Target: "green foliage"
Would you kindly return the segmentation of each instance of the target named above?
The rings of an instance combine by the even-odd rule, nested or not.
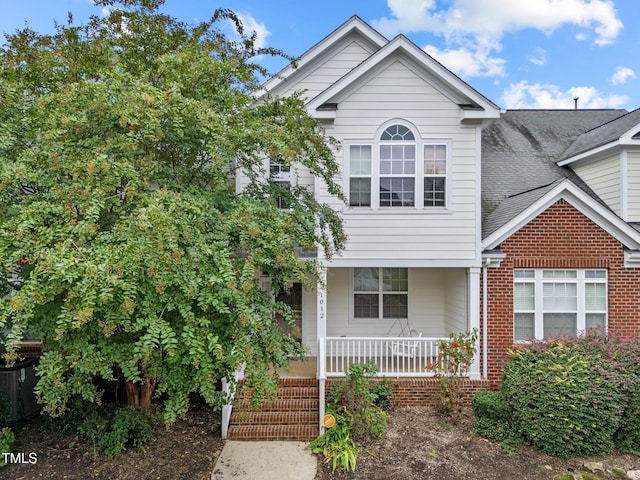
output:
[[[69,434],[81,434],[85,435],[89,432],[97,429],[91,426],[98,422],[101,417],[97,404],[84,400],[82,397],[75,395],[67,402],[65,410],[61,415],[54,416],[44,413],[44,419],[48,428],[55,436],[59,436]],[[98,438],[102,432],[96,435]]]
[[[324,455],[326,463],[331,463],[333,472],[338,467],[347,470],[355,470],[359,448],[358,443],[374,437],[380,437],[386,432],[388,425],[386,411],[378,405],[391,405],[392,388],[389,384],[371,382],[370,377],[377,373],[377,366],[374,361],[366,364],[350,364],[346,381],[333,385],[328,396],[327,412],[333,415],[336,419],[334,426],[327,428],[324,433],[310,444],[313,453]]]
[[[472,399],[472,408],[475,416],[474,431],[480,435],[494,442],[502,442],[508,436],[510,429],[510,411],[502,392],[498,391],[488,391],[484,392],[477,392]]]
[[[0,453],[7,453],[11,452],[11,446],[15,440],[15,436],[9,427],[0,428]],[[0,455],[0,468],[6,465],[4,460],[4,456]]]
[[[377,371],[377,365],[373,361],[366,364],[350,364],[347,374],[347,381],[332,387],[329,396],[330,401],[337,407],[344,407],[351,420],[350,429],[352,437],[357,441],[365,441],[373,437],[380,437],[387,429],[387,413],[374,403],[381,397],[378,396],[379,388],[370,379]]]
[[[335,423],[331,428],[327,428],[323,434],[311,442],[310,446],[314,454],[322,454],[325,458],[326,464],[331,464],[333,473],[339,467],[344,470],[355,470],[359,448],[352,438],[350,434],[352,418],[345,407],[336,407],[335,405],[327,409],[327,413],[332,414],[335,418]]]
[[[449,415],[454,424],[458,421],[463,404],[463,388],[466,376],[475,355],[478,336],[478,332],[476,328],[472,332],[451,333],[448,340],[441,341],[439,345],[439,353],[436,361],[426,368],[433,371],[438,381],[439,391],[439,407],[441,412]]]
[[[636,386],[629,395],[629,401],[620,421],[620,428],[616,435],[616,447],[633,454],[640,455],[640,386]]]
[[[128,406],[116,412],[115,416],[107,432],[99,439],[98,444],[100,451],[106,455],[116,455],[125,451],[130,448],[138,448],[142,447],[151,441],[154,437],[154,429],[146,414],[140,408],[132,406]]]
[[[391,409],[393,405],[392,399],[393,395],[393,385],[385,378],[382,382],[371,384],[371,397],[374,405],[380,408],[385,411],[387,411]]]
[[[591,333],[585,337],[537,343],[514,351],[505,367],[502,389],[510,409],[513,433],[528,443],[552,455],[566,458],[570,457],[605,454],[614,449],[614,437],[621,424],[621,419],[628,402],[628,393],[632,378],[638,378],[638,366],[633,367],[634,357],[629,354],[634,350],[600,333]]]
[[[94,16],[84,25],[58,25],[54,34],[45,36],[27,28],[7,36],[0,53],[0,291],[12,288],[11,297],[0,296],[0,329],[9,332],[3,342],[7,360],[13,361],[27,329],[45,340],[37,391],[47,413],[60,415],[74,395],[93,402],[100,394],[95,378],[111,380],[118,371],[132,386],[157,385],[157,396],[163,400],[167,423],[188,410],[190,393],[198,393],[213,407],[223,402],[214,385],[241,365],[246,365],[248,383],[260,385],[291,357],[303,353],[297,341],[281,333],[274,317],[274,296],[296,277],[313,289],[319,264],[299,258],[295,251],[320,247],[329,254],[343,247],[344,237],[338,215],[299,185],[286,194],[287,211],[276,207],[277,185],[267,179],[266,158],[307,169],[323,180],[331,194],[343,198],[336,179],[340,171],[320,125],[306,114],[301,96],[257,99],[260,77],[267,73],[250,59],[279,52],[256,48],[253,37],[244,34],[238,18],[229,10],[216,10],[210,19],[193,26],[158,12],[161,0],[101,0],[95,3],[109,6],[109,16]],[[238,26],[238,42],[222,33],[229,19]],[[247,188],[236,195],[232,176],[242,173]],[[264,272],[272,278],[271,291],[263,291],[257,274]]]

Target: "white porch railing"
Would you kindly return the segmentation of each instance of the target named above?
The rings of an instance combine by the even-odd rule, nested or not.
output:
[[[320,340],[318,363],[318,378],[336,377],[345,376],[351,364],[358,363],[362,364],[372,361],[378,365],[378,376],[395,377],[430,377],[435,375],[427,367],[439,361],[440,343],[451,339],[445,338],[413,337],[328,337]]]

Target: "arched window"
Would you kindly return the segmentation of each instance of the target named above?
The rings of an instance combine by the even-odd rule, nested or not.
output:
[[[348,172],[349,207],[368,207],[374,209],[405,207],[421,208],[446,207],[447,178],[449,149],[448,142],[436,141],[426,141],[418,138],[411,128],[401,123],[394,123],[384,128],[378,137],[367,143],[349,143],[346,152],[345,165]]]
[[[414,134],[405,125],[395,124],[386,128],[381,135],[379,143],[379,207],[415,207],[416,144]]]

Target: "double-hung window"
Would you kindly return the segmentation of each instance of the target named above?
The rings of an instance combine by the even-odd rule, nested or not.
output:
[[[438,144],[424,145],[424,207],[445,207],[446,182],[446,145]]]
[[[349,188],[349,205],[360,207],[371,207],[371,199],[372,149],[371,145],[351,145],[349,149],[349,167],[350,171]]]
[[[447,142],[425,141],[417,138],[413,131],[403,124],[394,124],[384,129],[380,137],[369,143],[355,143],[347,145],[345,163],[348,169],[349,207],[366,207],[377,209],[404,207],[420,208],[447,207],[447,176],[449,148]]]
[[[385,268],[367,267],[365,268],[354,268],[353,272],[354,312],[354,319],[391,319],[408,318],[408,268]]]
[[[515,269],[514,274],[514,341],[524,341],[554,337],[561,335],[573,335],[594,328],[605,328],[607,320],[607,270],[595,269]]]
[[[276,195],[276,201],[278,208],[285,209],[289,208],[286,202],[285,197],[286,192],[291,189],[291,167],[280,160],[270,158],[269,167],[270,178],[276,187],[276,191],[281,193]]]

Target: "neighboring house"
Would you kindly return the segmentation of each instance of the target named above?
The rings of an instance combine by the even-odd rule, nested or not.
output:
[[[268,94],[280,96],[304,89],[307,109],[339,143],[334,155],[343,167],[340,180],[347,198],[346,204],[328,194],[322,183],[302,168],[270,167],[279,180],[308,186],[319,200],[340,211],[348,239],[344,250],[329,260],[318,253],[325,277],[317,292],[301,289],[290,296],[300,314],[300,337],[316,361],[321,390],[327,377],[344,375],[349,362],[377,361],[382,374],[393,378],[430,376],[424,366],[436,358],[439,340],[455,333],[479,329],[478,354],[468,377],[485,388],[498,386],[508,351],[519,342],[602,327],[631,337],[640,335],[640,234],[634,222],[640,222],[640,111],[608,110],[539,110],[503,111],[402,35],[388,41],[358,17],[353,17],[301,56],[297,68],[287,67],[263,85]]]
[[[486,329],[482,342],[483,374],[495,387],[500,383],[502,367],[514,343],[564,334],[575,334],[590,328],[602,327],[613,333],[629,338],[640,337],[640,146],[640,109],[629,113],[619,110],[524,110],[505,112],[500,119],[483,132],[482,144],[483,257],[485,261],[486,287],[482,291],[483,310],[481,315]]]

